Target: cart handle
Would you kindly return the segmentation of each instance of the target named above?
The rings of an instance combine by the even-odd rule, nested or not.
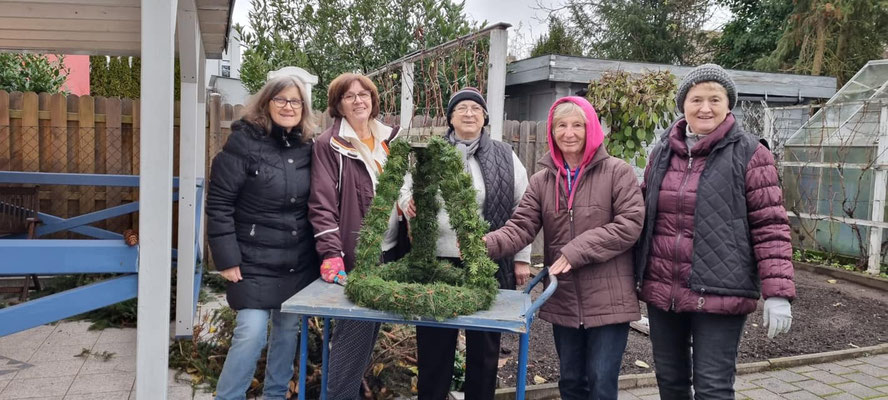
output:
[[[548,299],[554,292],[557,288],[558,284],[557,276],[550,275],[550,282],[548,287],[543,292],[531,305],[525,314],[528,326],[529,326],[535,313]],[[549,275],[549,268],[544,268],[528,285],[526,289],[522,292],[526,293],[530,293],[534,286],[540,282],[545,276]]]

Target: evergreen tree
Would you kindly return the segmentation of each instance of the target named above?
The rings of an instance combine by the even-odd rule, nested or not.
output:
[[[776,47],[788,17],[793,8],[792,0],[726,0],[722,3],[731,10],[733,16],[731,21],[725,25],[722,35],[715,41],[714,46],[716,50],[714,61],[726,68],[752,70],[757,59],[769,55]]]
[[[571,55],[583,55],[582,46],[579,40],[574,36],[569,34],[563,21],[556,16],[552,15],[549,19],[549,29],[548,34],[539,38],[531,51],[531,57],[550,54]]]
[[[710,19],[713,0],[676,0],[666,1],[644,0],[567,0],[562,9],[550,11],[566,11],[569,17],[566,21],[572,34],[582,39],[591,56],[602,58],[688,65],[703,62],[710,52],[709,41],[702,27]]]
[[[755,66],[760,70],[781,71],[815,75],[828,75],[837,77],[839,85],[843,84],[869,60],[881,58],[888,43],[888,0],[795,0],[788,22],[774,50],[770,54],[756,61]]]

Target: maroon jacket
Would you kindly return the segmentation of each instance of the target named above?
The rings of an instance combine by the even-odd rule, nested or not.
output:
[[[573,97],[557,100],[553,108],[563,101],[574,101],[587,112],[587,135],[585,157],[571,194],[567,194],[561,151],[554,145],[551,135],[551,110],[549,120],[549,152],[539,163],[543,168],[531,177],[527,190],[513,215],[503,228],[485,236],[490,257],[494,259],[513,254],[534,240],[539,230],[543,229],[545,265],[552,265],[562,254],[572,266],[571,271],[558,275],[558,288],[540,310],[540,318],[557,325],[571,327],[595,327],[638,320],[640,316],[634,281],[632,247],[640,234],[644,217],[644,205],[633,168],[624,161],[608,155],[601,143],[603,137],[596,114],[587,101]]]
[[[342,119],[337,117],[332,125],[317,138],[313,149],[311,179],[311,192],[309,198],[309,219],[315,232],[316,248],[320,259],[343,257],[346,271],[351,271],[355,264],[355,250],[359,232],[364,217],[375,194],[375,188],[366,165],[350,142],[339,135]],[[397,136],[398,128],[392,130],[390,137],[381,144],[388,154],[388,143]]]
[[[748,296],[711,294],[691,290],[690,286],[695,234],[695,213],[699,212],[697,194],[701,176],[706,169],[711,150],[734,128],[734,117],[730,114],[716,130],[702,138],[691,150],[690,159],[685,141],[686,121],[681,119],[671,127],[666,140],[672,154],[660,187],[653,224],[649,255],[642,274],[641,297],[650,306],[677,312],[704,312],[720,314],[748,314],[756,309],[757,299]],[[748,239],[752,249],[752,265],[733,265],[734,271],[741,271],[745,268],[761,282],[761,294],[765,297],[782,297],[790,299],[795,298],[790,231],[774,160],[770,150],[758,143],[745,167],[746,224],[731,229],[748,230]],[[651,163],[646,170],[642,191],[648,196],[647,185],[651,178]],[[708,203],[724,201],[720,199],[708,199]],[[733,260],[727,259],[722,264],[730,265]],[[650,159],[655,160],[658,154],[652,154]]]

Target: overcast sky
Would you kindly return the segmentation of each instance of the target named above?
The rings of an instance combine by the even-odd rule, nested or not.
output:
[[[547,32],[546,12],[538,9],[538,0],[469,0],[465,0],[465,10],[470,19],[480,22],[485,20],[490,24],[501,22],[506,22],[511,24],[513,28],[509,30],[510,42],[510,50],[524,48],[529,53],[529,49],[537,37]],[[243,25],[249,24],[247,14],[251,6],[251,0],[236,0],[233,18],[234,22]],[[704,28],[708,29],[718,29],[730,18],[730,13],[726,9],[722,8],[716,11],[712,22]],[[539,0],[543,5],[550,6],[560,4],[563,0]],[[528,54],[517,54],[519,58],[526,57]]]

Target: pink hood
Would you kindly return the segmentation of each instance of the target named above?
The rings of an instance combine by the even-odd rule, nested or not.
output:
[[[549,152],[559,173],[557,175],[556,182],[560,180],[562,176],[566,177],[567,171],[564,167],[564,159],[561,151],[556,145],[553,134],[553,116],[555,108],[560,104],[566,102],[571,102],[581,107],[586,115],[586,137],[585,148],[579,172],[575,181],[579,182],[585,170],[603,141],[604,135],[599,120],[598,116],[593,106],[584,98],[576,96],[568,96],[557,100],[555,102],[550,109],[547,121],[547,132]],[[572,208],[572,204],[574,196],[575,190],[571,192],[568,201],[568,209]],[[567,182],[565,178],[564,182],[565,190],[567,190]],[[556,202],[556,212],[558,208],[558,202]],[[556,183],[556,188],[561,184]]]

